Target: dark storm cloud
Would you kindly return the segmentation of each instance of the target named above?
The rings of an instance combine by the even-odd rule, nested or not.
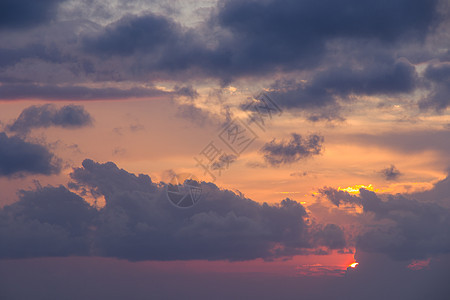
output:
[[[450,253],[450,212],[448,208],[429,201],[439,202],[439,199],[431,199],[427,202],[421,202],[402,195],[388,195],[384,201],[376,193],[360,188],[360,196],[351,195],[346,192],[330,188],[326,188],[320,191],[333,203],[338,206],[342,203],[362,206],[366,218],[374,217],[367,227],[361,231],[356,239],[356,248],[366,252],[374,252],[386,254],[397,260],[425,259],[431,257]]]
[[[264,158],[266,162],[273,166],[279,166],[283,164],[290,164],[309,157],[320,154],[322,150],[322,146],[324,138],[318,135],[311,135],[305,138],[298,134],[292,132],[290,140],[277,142],[275,139],[270,142],[265,144],[260,150],[264,154]]]
[[[9,176],[27,174],[36,174],[51,175],[59,172],[61,168],[60,162],[48,149],[41,145],[27,142],[16,136],[9,137],[4,133],[0,131],[0,176]]]
[[[393,165],[391,165],[391,166],[380,171],[383,176],[386,180],[396,180],[401,174],[401,172]]]
[[[31,0],[2,0],[0,3],[0,29],[11,28],[19,28],[35,26],[49,21],[55,17],[57,5],[65,0],[41,0],[37,1]]]
[[[223,190],[211,183],[201,182],[202,198],[194,207],[185,210],[173,207],[166,197],[165,184],[154,184],[149,176],[141,174],[137,176],[117,167],[114,163],[100,164],[86,159],[82,168],[74,169],[69,187],[84,196],[105,197],[106,205],[98,210],[91,208],[82,198],[62,187],[48,187],[22,193],[20,201],[0,210],[0,254],[1,258],[39,256],[91,255],[121,258],[131,260],[186,260],[190,259],[229,260],[271,259],[305,253],[316,246],[322,246],[332,249],[346,247],[343,231],[336,225],[316,226],[306,224],[307,213],[302,205],[288,198],[275,205],[261,204],[227,190]],[[30,228],[37,228],[35,233]]]
[[[92,118],[89,113],[85,110],[83,106],[75,105],[70,105],[64,106],[58,109],[55,105],[49,104],[38,106],[31,106],[24,109],[16,120],[11,124],[7,126],[9,131],[21,133],[26,133],[35,128],[47,128],[52,126],[56,127],[71,128],[78,128],[92,124]]]
[[[8,100],[15,99],[34,99],[57,100],[85,100],[108,99],[119,99],[137,97],[147,97],[167,95],[168,93],[156,89],[134,88],[129,89],[107,88],[91,88],[79,86],[59,86],[47,85],[25,84],[4,84],[0,86],[0,99],[4,99]]]

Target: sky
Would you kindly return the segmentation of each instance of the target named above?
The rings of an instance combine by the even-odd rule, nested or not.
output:
[[[450,3],[446,0],[200,0],[110,0],[0,0],[0,298],[9,300],[36,299],[238,299],[447,299],[449,293],[450,251]]]

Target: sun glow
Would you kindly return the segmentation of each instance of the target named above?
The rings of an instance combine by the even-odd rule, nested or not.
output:
[[[351,194],[358,194],[360,189],[362,188],[367,190],[376,192],[379,191],[373,188],[372,184],[368,184],[370,185],[356,185],[345,188],[338,187],[338,190],[341,191],[345,191]]]
[[[353,262],[355,263],[352,263],[348,266],[351,268],[355,268],[360,264],[357,262]]]

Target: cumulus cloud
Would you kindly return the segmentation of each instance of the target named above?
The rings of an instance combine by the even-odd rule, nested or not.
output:
[[[362,228],[356,239],[356,248],[365,252],[382,253],[387,255],[396,260],[403,260],[422,259],[450,253],[450,211],[447,207],[437,204],[438,200],[424,202],[401,195],[385,195],[385,199],[371,191],[360,189],[360,195],[352,195],[346,192],[329,188],[321,189],[321,193],[337,206],[343,203],[362,207],[364,215],[371,221],[366,227]],[[439,194],[431,192],[427,195],[439,196]]]
[[[165,184],[154,184],[149,176],[141,174],[137,176],[117,167],[113,162],[102,164],[86,159],[81,167],[73,170],[69,187],[83,197],[89,194],[95,197],[104,196],[105,206],[97,210],[90,206],[79,196],[63,187],[48,187],[22,193],[19,201],[0,210],[0,236],[3,246],[0,257],[63,256],[72,254],[81,255],[95,255],[133,260],[186,260],[190,259],[231,260],[270,259],[304,253],[318,246],[334,249],[345,247],[346,243],[342,230],[337,225],[316,226],[308,225],[305,220],[307,214],[304,207],[294,200],[286,199],[275,205],[261,204],[227,190],[220,189],[213,183],[201,182],[202,199],[191,209],[179,209],[172,206],[166,197]],[[31,231],[32,227],[37,228],[37,233]],[[44,240],[46,244],[41,244],[40,237]],[[17,234],[20,238],[14,239]],[[24,248],[15,252],[20,247]]]
[[[9,176],[28,174],[38,174],[49,175],[57,173],[61,170],[61,161],[53,155],[48,149],[41,145],[28,142],[25,141],[19,137],[15,136],[8,137],[4,132],[0,132],[0,176]]]
[[[277,142],[275,139],[270,142],[265,144],[261,149],[266,162],[273,166],[279,166],[283,164],[290,164],[309,157],[320,154],[322,150],[322,146],[324,138],[318,135],[311,135],[306,138],[302,138],[302,136],[293,132],[290,140]]]
[[[83,106],[75,105],[69,105],[58,108],[54,105],[50,104],[38,106],[31,106],[24,109],[16,120],[11,124],[7,126],[8,130],[13,132],[26,133],[35,128],[61,127],[66,128],[79,128],[92,124],[92,116],[85,110]]]

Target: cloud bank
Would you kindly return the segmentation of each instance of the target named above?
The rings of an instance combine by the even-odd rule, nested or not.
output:
[[[344,234],[338,226],[331,224],[312,226],[306,222],[307,214],[304,207],[294,200],[286,199],[275,205],[261,204],[230,191],[220,189],[214,184],[204,182],[200,184],[203,196],[200,202],[190,209],[184,210],[173,207],[166,197],[165,184],[154,184],[149,176],[141,174],[137,176],[119,168],[112,162],[102,164],[86,159],[82,168],[76,168],[71,174],[72,181],[68,186],[82,196],[81,197],[62,186],[40,188],[33,191],[24,191],[18,202],[3,208],[0,212],[0,239],[2,243],[0,250],[0,258],[16,258],[46,256],[90,255],[121,258],[131,260],[185,260],[196,259],[219,260],[249,260],[258,258],[271,259],[313,252],[314,248],[339,249],[346,246]],[[98,210],[88,205],[83,196],[104,197],[106,205]]]

